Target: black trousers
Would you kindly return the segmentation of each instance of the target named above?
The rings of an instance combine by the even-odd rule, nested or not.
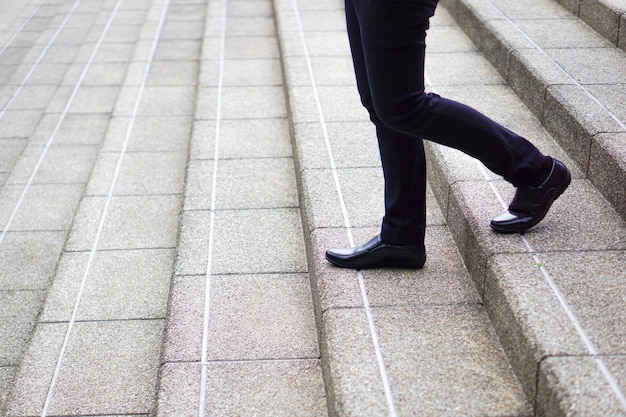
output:
[[[423,244],[426,216],[426,171],[423,138],[458,149],[478,159],[490,170],[502,176],[515,186],[536,185],[545,156],[528,141],[468,106],[425,92],[424,81],[425,40],[430,18],[434,15],[438,0],[345,0],[347,27],[359,94],[363,105],[368,111],[376,129],[385,182],[385,212],[381,233],[383,240],[396,244]]]

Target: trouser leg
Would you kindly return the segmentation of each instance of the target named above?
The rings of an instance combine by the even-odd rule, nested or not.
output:
[[[407,218],[400,218],[412,209],[420,211],[415,205],[415,198],[407,190],[406,175],[418,175],[412,171],[423,157],[421,140],[426,139],[458,149],[478,159],[488,168],[516,186],[537,185],[542,165],[546,159],[531,143],[468,106],[424,92],[424,68],[426,31],[437,4],[437,0],[346,0],[347,23],[357,82],[361,99],[377,129],[385,178],[386,212],[382,227],[405,224]],[[397,161],[416,152],[420,152],[415,166]],[[420,190],[419,197],[424,200],[424,189]],[[399,163],[404,169],[389,165]],[[404,235],[395,231],[389,236]],[[407,181],[414,185],[418,181]],[[425,169],[422,161],[420,170]]]
[[[376,127],[379,149],[385,181],[385,215],[382,222],[381,233],[382,239],[395,244],[410,245],[423,243],[426,219],[426,169],[423,141],[390,129],[380,122],[373,108],[362,47],[358,22],[351,1],[347,0],[346,5],[346,14],[348,26],[348,31],[359,92],[364,106],[368,109],[371,119]]]

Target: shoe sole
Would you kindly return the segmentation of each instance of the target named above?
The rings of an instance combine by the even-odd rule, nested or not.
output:
[[[384,268],[412,269],[422,269],[424,265],[426,260],[426,255],[421,263],[410,263],[394,262],[388,261],[384,262],[374,263],[370,265],[358,265],[345,264],[338,260],[329,258],[327,255],[325,257],[327,261],[336,267],[359,270],[369,269]]]

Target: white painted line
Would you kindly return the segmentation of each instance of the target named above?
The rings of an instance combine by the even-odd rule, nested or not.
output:
[[[41,415],[43,417],[47,416],[48,410],[50,406],[56,384],[72,330],[75,323],[78,310],[81,301],[85,286],[99,243],[117,182],[122,164],[131,135],[134,124],[145,88],[148,76],[154,57],[156,49],[163,27],[170,0],[166,0],[163,6],[163,10],[153,42],[151,50],[137,95],[130,121],[126,134],[122,149],[120,153],[102,213],[94,240],[90,251],[88,260],[84,271],[72,312],[68,325],[49,388]],[[112,22],[120,7],[122,0],[118,0],[114,9],[100,38],[99,43],[103,40],[105,35],[111,26]]]
[[[348,238],[350,246],[355,246],[353,235],[348,213],[339,180],[335,160],[333,154],[317,87],[311,61],[310,55],[303,28],[297,0],[292,0],[294,12],[303,49],[308,72],[322,130],[325,142],[337,194],[340,204],[344,220],[344,225]],[[368,323],[370,333],[375,352],[377,363],[386,400],[388,405],[389,415],[395,417],[399,415],[397,409],[394,399],[383,356],[368,297],[367,292],[361,271],[357,271],[357,277]]]
[[[206,404],[207,360],[207,355],[210,311],[211,304],[212,274],[214,235],[215,214],[217,207],[217,190],[219,155],[219,149],[221,133],[222,105],[222,96],[224,73],[225,47],[227,12],[228,0],[222,0],[222,6],[220,24],[219,64],[217,88],[216,93],[217,97],[215,121],[215,139],[213,161],[213,174],[211,190],[210,216],[209,229],[207,263],[207,271],[205,277],[205,296],[203,316],[203,329],[202,338],[200,392],[198,413],[199,417],[204,417]]]

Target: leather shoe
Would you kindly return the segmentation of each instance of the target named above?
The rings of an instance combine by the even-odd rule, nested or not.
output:
[[[514,233],[526,230],[536,225],[544,218],[552,204],[565,190],[569,185],[571,181],[571,176],[569,170],[558,160],[552,158],[552,167],[550,173],[545,181],[539,187],[518,187],[513,200],[510,205],[507,211],[493,219],[490,224],[491,228],[496,232],[501,233]]]
[[[422,268],[426,259],[425,248],[423,244],[418,245],[404,246],[392,245],[384,242],[381,237],[377,235],[362,246],[347,248],[328,249],[326,252],[326,259],[333,265],[338,267],[360,269],[390,267],[418,269]]]

